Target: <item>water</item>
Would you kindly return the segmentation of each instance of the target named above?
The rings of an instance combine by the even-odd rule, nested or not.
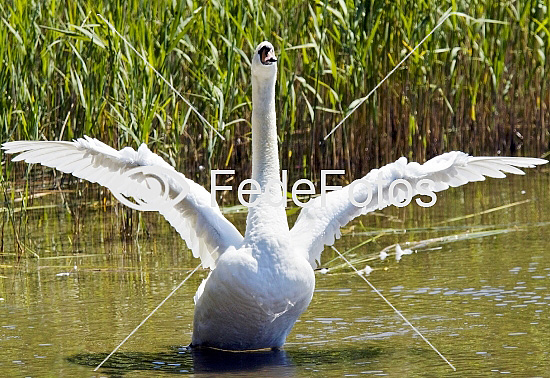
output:
[[[335,246],[344,252],[384,230],[387,234],[346,254],[353,261],[371,255],[369,280],[458,368],[455,374],[366,284],[348,269],[340,269],[335,253],[326,248],[323,259],[328,274],[316,273],[317,289],[308,311],[298,320],[283,351],[250,353],[193,352],[185,348],[191,339],[194,291],[207,272],[197,273],[145,324],[97,374],[92,370],[197,264],[173,230],[157,215],[149,215],[133,227],[147,237],[125,242],[117,227],[127,220],[124,212],[83,205],[69,200],[72,216],[61,206],[29,211],[28,229],[20,229],[20,236],[41,259],[25,256],[19,259],[7,253],[15,253],[12,226],[4,224],[4,255],[0,261],[0,370],[3,376],[42,376],[52,374],[66,376],[149,376],[153,373],[226,373],[231,375],[270,376],[306,375],[441,376],[479,376],[503,374],[526,376],[550,376],[550,253],[547,246],[550,233],[550,177],[545,169],[524,176],[473,184],[441,193],[435,206],[427,209],[413,205],[401,210],[395,208],[355,220]],[[451,235],[478,232],[482,230],[503,230],[495,235],[434,243],[396,262],[393,254],[381,262],[377,255],[385,246]],[[35,200],[34,206],[62,203],[58,193]],[[529,202],[483,214],[476,214],[496,207],[525,200]],[[230,217],[243,229],[245,214],[237,214]],[[478,215],[452,222],[444,221],[470,214]],[[358,268],[366,267],[363,259]]]

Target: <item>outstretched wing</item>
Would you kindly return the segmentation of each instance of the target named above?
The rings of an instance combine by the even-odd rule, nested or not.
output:
[[[118,151],[95,139],[86,136],[70,142],[58,141],[19,141],[3,143],[2,148],[8,154],[19,153],[12,161],[25,161],[29,163],[38,163],[92,182],[96,182],[108,188],[119,199],[131,197],[146,209],[160,212],[178,232],[185,241],[195,257],[199,257],[203,266],[214,269],[217,258],[229,247],[242,244],[242,235],[222,214],[218,206],[211,206],[210,192],[175,170],[159,156],[150,151],[144,143],[136,151],[129,147]]]
[[[410,195],[424,194],[429,190],[437,192],[474,181],[483,181],[485,177],[504,178],[506,173],[525,174],[518,168],[529,168],[549,162],[543,159],[516,157],[472,157],[462,152],[454,151],[437,156],[422,165],[414,162],[408,163],[404,156],[395,162],[369,172],[366,176],[339,190],[327,193],[324,205],[321,196],[309,201],[301,211],[298,218],[290,232],[293,244],[309,261],[315,269],[325,245],[332,245],[336,239],[340,237],[340,228],[358,216],[390,205],[390,190],[395,202],[404,202],[407,197],[405,183],[396,185],[399,178],[410,184]],[[432,184],[429,184],[422,179],[430,180]],[[351,203],[351,194],[356,204]],[[392,182],[396,182],[391,188]]]

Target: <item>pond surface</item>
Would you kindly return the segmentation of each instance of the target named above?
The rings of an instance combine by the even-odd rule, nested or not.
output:
[[[458,368],[455,373],[384,302],[327,247],[321,265],[329,270],[316,273],[317,289],[308,311],[299,319],[282,351],[249,353],[191,352],[185,347],[191,340],[194,291],[208,272],[199,271],[96,373],[93,368],[140,323],[198,263],[166,221],[154,214],[143,216],[133,229],[143,237],[125,242],[117,227],[128,220],[120,207],[84,206],[69,201],[63,206],[61,194],[53,194],[34,200],[35,210],[28,210],[28,227],[19,231],[30,251],[19,258],[8,254],[16,252],[12,225],[6,221],[3,229],[4,255],[0,260],[0,370],[3,376],[146,376],[176,373],[282,376],[386,375],[391,376],[486,376],[504,374],[524,376],[550,376],[550,176],[547,168],[528,171],[526,176],[471,184],[440,193],[435,207],[424,209],[413,204],[403,209],[393,208],[355,220],[335,246],[361,269],[368,265],[374,269],[367,278]],[[397,242],[406,251],[407,244],[435,238],[441,238],[411,249],[418,251],[395,261],[395,246],[385,251],[390,255],[381,261],[379,252]],[[244,229],[245,214],[231,214],[230,219]],[[32,257],[31,250],[41,258]]]

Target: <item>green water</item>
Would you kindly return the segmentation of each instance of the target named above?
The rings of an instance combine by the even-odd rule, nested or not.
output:
[[[454,373],[358,276],[337,267],[341,263],[327,247],[322,258],[328,274],[317,273],[317,289],[310,307],[295,326],[283,351],[254,353],[191,352],[184,347],[190,342],[194,292],[207,272],[196,273],[96,374],[93,369],[198,263],[163,219],[155,215],[147,215],[139,226],[146,237],[125,242],[117,231],[124,214],[96,206],[76,213],[79,204],[69,203],[73,216],[62,206],[30,211],[25,240],[41,259],[4,255],[0,261],[0,368],[2,376],[145,376],[173,373],[222,373],[253,376],[366,375],[410,376],[485,376],[509,373],[518,376],[550,376],[550,176],[547,168],[523,176],[472,184],[441,193],[435,206],[427,209],[412,205],[404,209],[386,209],[377,215],[365,216],[354,221],[335,246],[343,252],[384,231],[385,235],[347,254],[353,260],[372,255],[370,281],[457,367]],[[381,261],[377,254],[387,246],[455,234],[460,236],[457,241],[434,243],[396,262],[393,255]],[[4,253],[15,253],[12,228],[8,222],[4,226]],[[62,204],[59,193],[35,200],[34,205]],[[502,230],[492,236],[464,238],[464,234],[485,230]],[[523,204],[479,215],[486,210],[525,200]],[[245,214],[236,214],[229,217],[243,230]],[[470,214],[478,215],[450,222],[445,221]]]

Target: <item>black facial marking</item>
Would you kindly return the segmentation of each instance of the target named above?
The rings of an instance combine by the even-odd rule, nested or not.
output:
[[[267,58],[269,54],[272,50],[272,48],[266,45],[262,47],[261,47],[258,53],[260,57],[260,60],[262,64],[267,65],[271,64],[278,61],[277,60],[272,52],[271,56],[272,57]]]
[[[264,46],[260,48],[259,53],[260,57],[263,58],[268,53],[270,49],[269,46],[265,45]]]

